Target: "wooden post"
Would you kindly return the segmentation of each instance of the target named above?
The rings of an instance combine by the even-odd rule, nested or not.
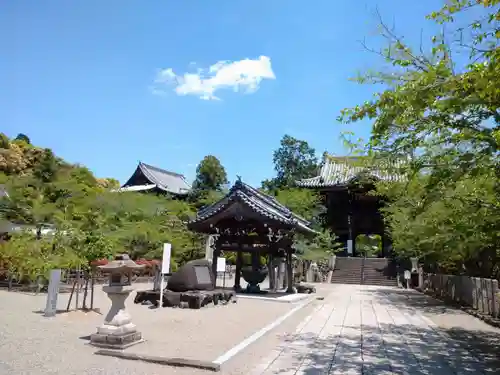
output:
[[[85,281],[84,294],[83,296],[82,309],[86,310],[87,309],[86,302],[88,294],[89,278],[86,272],[84,277]]]
[[[287,288],[286,292],[289,293],[295,293],[295,290],[293,286],[293,271],[292,258],[292,254],[291,249],[288,249],[286,255],[286,270]]]
[[[220,251],[217,245],[216,246],[213,251],[212,262],[212,272],[214,276],[215,283],[216,285],[217,276],[217,264]],[[217,286],[215,285],[214,285],[215,288]]]
[[[91,266],[91,294],[90,309],[93,310],[94,308],[94,295],[95,277],[95,268]]]
[[[76,310],[78,310],[79,306],[79,302],[80,284],[80,278],[81,274],[80,273],[80,267],[78,267],[76,274],[76,293],[75,300]]]
[[[243,255],[240,247],[237,251],[236,265],[235,276],[234,290],[237,291],[241,290],[241,271],[243,259]]]
[[[274,265],[273,256],[270,251],[270,253],[268,255],[268,271],[269,285],[269,289],[273,291],[276,289],[276,285],[274,271]]]
[[[75,290],[76,286],[76,279],[73,283],[73,284],[70,296],[68,300],[67,308],[66,311],[69,311],[70,309],[70,307]]]

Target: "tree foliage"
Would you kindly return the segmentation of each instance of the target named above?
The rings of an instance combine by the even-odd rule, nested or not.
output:
[[[193,183],[192,190],[190,195],[191,201],[197,203],[197,207],[199,207],[213,203],[222,197],[229,183],[225,169],[217,157],[210,155],[206,155],[197,166],[195,181]]]
[[[193,189],[201,191],[221,191],[228,183],[227,174],[224,168],[218,158],[212,155],[209,155],[204,157],[202,161],[198,164],[196,172],[196,176],[195,180],[193,184]]]
[[[194,214],[195,209],[191,204],[167,197],[133,193],[117,193],[110,190],[117,187],[118,182],[113,179],[97,179],[86,167],[67,163],[55,156],[50,149],[40,149],[20,139],[10,140],[5,136],[5,142],[0,149],[0,179],[9,196],[0,198],[0,211],[1,219],[27,229],[12,232],[9,240],[1,243],[0,262],[13,275],[28,277],[43,276],[52,268],[62,268],[78,266],[89,267],[91,262],[97,259],[106,258],[120,252],[127,252],[135,258],[150,257],[161,258],[162,243],[172,242],[172,269],[193,257],[200,257],[199,252],[203,249],[201,237],[187,230],[185,222]]]
[[[306,178],[314,177],[317,172],[318,162],[315,151],[306,141],[297,139],[289,135],[285,135],[280,142],[280,147],[274,151],[273,156],[274,169],[277,175],[273,179],[262,181],[262,187],[270,192],[275,192],[280,189],[288,188],[294,186],[296,181]]]
[[[499,61],[500,15],[498,1],[472,1],[452,0],[440,10],[432,13],[429,18],[446,25],[447,33],[432,37],[430,51],[426,53],[411,48],[392,30],[382,24],[383,36],[390,42],[387,48],[377,52],[388,64],[389,70],[359,78],[360,83],[382,83],[387,88],[361,105],[341,111],[340,121],[351,123],[364,119],[373,119],[373,128],[371,138],[366,148],[371,163],[384,163],[388,167],[397,165],[395,171],[406,179],[399,183],[378,183],[377,192],[386,196],[389,202],[385,214],[397,253],[402,256],[418,256],[435,270],[489,276],[498,274],[500,244],[499,239],[500,166],[499,162],[500,130],[500,70]],[[479,18],[470,20],[467,27],[455,27],[455,19],[465,17],[471,8],[478,8]]]
[[[15,141],[19,141],[23,142],[27,144],[31,144],[30,138],[26,135],[22,133],[20,133],[16,136]]]

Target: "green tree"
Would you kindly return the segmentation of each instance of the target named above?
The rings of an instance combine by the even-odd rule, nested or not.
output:
[[[47,183],[55,180],[58,169],[58,162],[51,149],[44,149],[40,159],[33,167],[33,176],[37,179],[43,183]]]
[[[500,115],[498,111],[500,102],[499,33],[500,14],[497,1],[463,1],[451,0],[439,11],[432,13],[428,18],[447,24],[448,34],[433,36],[431,52],[427,54],[416,51],[382,23],[383,36],[391,43],[381,53],[391,70],[360,77],[360,83],[384,84],[386,89],[361,105],[341,111],[340,121],[348,123],[370,118],[374,121],[371,139],[368,145],[369,158],[364,159],[372,163],[384,163],[387,167],[398,161],[397,172],[407,180],[400,183],[377,183],[377,192],[389,198],[385,216],[390,228],[395,250],[402,256],[416,256],[424,259],[429,267],[443,271],[489,276],[498,273],[499,246],[498,233],[498,203],[500,199],[499,137]],[[457,14],[474,7],[479,8],[481,16],[469,24],[468,28],[454,27],[454,20]],[[450,44],[445,40],[458,40]],[[467,55],[460,54],[466,48]]]
[[[340,250],[340,244],[337,243],[337,238],[330,230],[322,228],[322,215],[326,210],[319,194],[313,190],[293,188],[287,188],[282,190],[278,190],[276,194],[276,199],[293,212],[310,222],[312,227],[317,230],[317,234],[313,236],[309,236],[297,235],[294,242],[294,246],[298,253],[303,259],[312,260],[317,260],[324,259]]]
[[[0,133],[0,149],[8,149],[10,146],[10,141],[8,137],[3,133]]]
[[[276,194],[276,199],[288,208],[293,212],[312,222],[316,227],[320,227],[320,217],[325,212],[325,208],[322,202],[320,195],[314,190],[294,188],[287,188],[282,190],[278,190]]]
[[[193,183],[191,195],[191,200],[199,203],[196,205],[199,206],[201,201],[209,201],[213,200],[214,192],[222,192],[226,189],[229,182],[227,178],[227,174],[219,159],[212,155],[209,155],[204,157],[202,161],[198,164],[196,172],[196,177]]]
[[[27,144],[31,144],[30,138],[26,135],[22,133],[20,133],[16,136],[15,140],[17,141],[21,141],[26,143]]]
[[[195,189],[207,191],[215,190],[221,191],[228,183],[227,174],[224,167],[223,167],[218,158],[212,155],[209,155],[204,157],[202,161],[198,164],[196,172],[196,176],[195,180],[193,184],[193,188]]]
[[[41,239],[42,230],[47,224],[51,223],[55,213],[55,207],[52,203],[48,201],[46,196],[43,190],[39,188],[37,183],[32,177],[26,176],[17,178],[10,178],[5,185],[9,195],[0,198],[0,212],[3,218],[14,223],[21,224],[31,225],[35,228],[37,238]]]
[[[297,139],[289,135],[285,135],[280,142],[280,146],[273,154],[273,158],[274,168],[277,174],[276,177],[262,182],[262,187],[270,192],[289,187],[293,187],[296,181],[305,178],[313,177],[317,174],[318,161],[315,153],[315,149],[309,146],[308,142]]]

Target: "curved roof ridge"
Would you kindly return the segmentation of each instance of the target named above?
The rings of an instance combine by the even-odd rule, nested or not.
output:
[[[252,211],[261,216],[293,227],[298,227],[307,232],[315,232],[309,226],[309,222],[280,203],[274,198],[244,183],[239,179],[231,188],[228,194],[227,194],[217,202],[198,211],[196,217],[188,223],[195,224],[200,223],[213,217],[224,210],[236,200],[240,202]]]
[[[278,202],[275,198],[256,189],[247,184],[242,182],[243,185],[253,193],[258,196],[259,196],[266,201],[276,208],[282,210],[288,214],[292,214],[292,211],[285,206]]]

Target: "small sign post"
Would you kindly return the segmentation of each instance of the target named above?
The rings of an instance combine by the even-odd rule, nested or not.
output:
[[[409,284],[411,277],[411,272],[409,270],[405,270],[404,273],[404,278],[406,281],[406,286],[407,290],[409,288]]]
[[[353,240],[348,240],[347,243],[347,251],[349,256],[351,256],[353,253]]]
[[[159,307],[161,308],[163,305],[163,300],[164,278],[164,274],[169,273],[170,268],[171,250],[171,244],[169,243],[164,243],[163,249],[162,264],[160,275],[161,279],[160,286],[160,294]]]
[[[52,270],[51,269],[48,289],[46,306],[44,314],[45,317],[52,317],[56,315],[57,311],[57,301],[61,276],[61,269],[56,269]]]
[[[222,257],[218,258],[217,259],[217,275],[219,272],[223,272],[223,288],[225,288],[225,282],[226,264],[226,258]],[[217,281],[217,277],[216,275],[216,279]]]

